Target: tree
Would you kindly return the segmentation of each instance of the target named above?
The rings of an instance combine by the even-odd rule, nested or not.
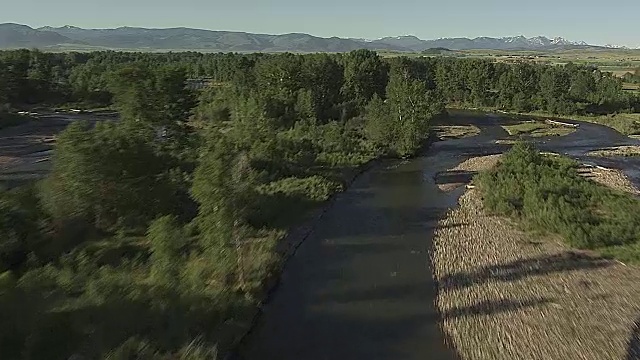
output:
[[[427,91],[424,82],[417,80],[411,78],[409,73],[401,69],[392,72],[389,83],[387,87],[387,103],[389,107],[389,113],[391,117],[391,125],[395,130],[393,147],[396,153],[401,156],[411,155],[421,147],[422,141],[428,136],[429,122],[434,115],[427,98]]]
[[[146,129],[136,124],[118,124],[100,123],[93,129],[89,129],[86,124],[73,123],[59,136],[53,159],[53,169],[45,184],[45,200],[44,205],[53,218],[63,222],[72,219],[83,219],[99,229],[114,230],[119,227],[127,227],[144,226],[159,214],[172,214],[178,201],[176,185],[170,181],[168,174],[167,159],[157,154],[153,147],[154,137]]]
[[[365,116],[366,120],[365,131],[368,140],[372,142],[376,146],[386,150],[389,150],[394,141],[395,133],[395,129],[392,123],[392,118],[389,111],[389,107],[376,94],[366,107]]]
[[[315,112],[314,117],[324,122],[328,120],[337,118],[338,114],[335,113],[336,107],[341,101],[341,97],[340,90],[344,82],[344,71],[338,62],[327,54],[317,54],[305,58],[303,75],[307,80],[303,86],[310,91],[311,100]]]
[[[232,183],[230,177],[230,170],[234,154],[233,147],[224,136],[216,134],[210,134],[207,144],[196,168],[191,192],[199,207],[198,214],[195,220],[200,230],[200,242],[205,252],[220,255],[225,258],[233,241],[233,228],[235,218],[233,208],[233,201],[229,195],[233,194]]]
[[[179,279],[180,271],[180,263],[181,249],[185,244],[185,235],[175,217],[171,216],[163,216],[153,221],[148,228],[147,235],[151,245],[151,272],[153,279],[159,283],[167,285],[174,286]]]
[[[8,80],[6,75],[6,71],[0,70],[0,111],[1,113],[4,109],[5,105],[9,102],[9,95],[7,89],[7,84]],[[6,66],[0,57],[0,69],[5,69]]]
[[[277,119],[281,126],[287,128],[291,127],[297,119],[294,107],[297,100],[298,92],[307,81],[302,72],[302,58],[289,53],[277,56],[272,55],[263,58],[258,61],[255,68],[256,86],[261,91],[255,92],[253,96],[258,97],[265,106],[266,115],[270,118]]]
[[[382,98],[385,96],[385,89],[388,78],[388,71],[386,66],[375,52],[363,49],[360,49],[343,55],[344,77],[344,84],[342,88],[342,93],[346,101],[351,101],[355,106],[357,111],[362,110],[375,94]]]
[[[109,82],[109,88],[114,97],[114,102],[122,118],[126,121],[140,122],[147,124],[151,124],[156,121],[163,121],[160,116],[160,111],[155,94],[155,77],[152,71],[147,67],[141,64],[133,64],[115,71],[111,76]]]

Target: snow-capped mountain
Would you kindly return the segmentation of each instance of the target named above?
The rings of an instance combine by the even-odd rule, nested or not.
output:
[[[441,38],[433,40],[421,40],[414,36],[387,37],[374,41],[374,43],[406,47],[414,51],[420,51],[431,48],[445,48],[453,50],[482,49],[511,50],[521,49],[536,50],[550,49],[566,47],[585,47],[590,45],[583,41],[570,41],[560,37],[549,38],[542,36],[528,38],[521,35],[519,36],[495,38],[490,37],[464,38]]]
[[[588,43],[570,41],[560,37],[549,38],[542,36],[528,38],[522,35],[509,37],[444,38],[433,40],[424,40],[412,35],[386,37],[374,40],[340,38],[336,37],[326,38],[296,33],[276,35],[180,28],[153,29],[130,27],[122,27],[114,29],[85,29],[69,25],[61,27],[45,27],[34,29],[25,25],[13,24],[0,24],[0,48],[54,48],[62,46],[115,49],[189,50],[224,51],[262,51],[273,52],[284,51],[307,52],[345,52],[357,49],[386,50],[405,52],[435,49],[465,50],[470,49],[519,50],[541,50],[589,47]]]
[[[607,44],[603,47],[614,49],[629,49],[629,47],[623,45]]]

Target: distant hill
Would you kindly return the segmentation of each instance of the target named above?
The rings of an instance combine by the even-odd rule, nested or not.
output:
[[[190,50],[236,52],[346,52],[358,49],[364,49],[409,52],[430,52],[434,49],[465,50],[474,49],[515,50],[541,50],[594,47],[583,42],[571,42],[561,38],[550,39],[545,37],[527,38],[523,36],[498,38],[480,37],[472,39],[466,38],[448,38],[432,40],[423,40],[413,36],[387,37],[375,40],[351,39],[334,37],[325,38],[299,33],[279,35],[257,34],[241,32],[218,31],[182,28],[153,29],[130,27],[123,27],[112,29],[84,29],[73,26],[32,28],[26,25],[12,24],[0,24],[0,48],[58,48],[62,47],[96,49],[168,50],[183,51]]]
[[[45,47],[63,44],[74,43],[74,41],[56,32],[39,30],[35,30],[28,26],[18,24],[6,23],[4,24],[0,24],[0,48],[24,48]]]

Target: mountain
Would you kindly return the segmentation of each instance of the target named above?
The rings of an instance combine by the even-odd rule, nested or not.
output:
[[[55,45],[70,43],[74,43],[74,41],[56,32],[51,31],[35,30],[28,26],[24,25],[9,23],[0,24],[0,48],[22,48],[45,47]]]
[[[378,43],[399,45],[410,49],[413,51],[421,51],[432,48],[445,48],[453,50],[487,49],[498,50],[548,50],[561,48],[582,47],[588,47],[591,46],[584,42],[572,42],[559,37],[551,39],[542,36],[527,38],[523,36],[495,38],[487,37],[478,37],[473,39],[465,38],[444,38],[433,40],[421,40],[413,36],[402,36],[404,37],[386,38],[373,41],[374,44]]]
[[[284,52],[346,52],[358,49],[363,49],[409,52],[424,51],[434,49],[466,50],[471,49],[518,50],[544,50],[564,48],[578,48],[591,46],[583,42],[573,42],[560,38],[550,39],[542,36],[529,38],[523,36],[496,38],[487,37],[467,38],[445,38],[433,40],[423,40],[413,36],[387,37],[375,40],[335,38],[323,38],[301,33],[295,33],[280,35],[256,34],[243,32],[217,31],[186,28],[153,29],[132,27],[121,27],[113,29],[85,29],[72,26],[32,28],[26,25],[10,24],[0,24],[0,48],[56,48],[73,45],[73,48],[101,49],[170,50],[183,51],[190,50],[236,52]]]

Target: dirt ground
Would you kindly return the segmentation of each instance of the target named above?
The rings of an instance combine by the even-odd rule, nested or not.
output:
[[[435,248],[432,256],[438,285],[437,306],[443,317],[443,327],[463,359],[578,359],[582,360],[639,359],[638,344],[640,315],[640,268],[601,258],[568,248],[555,238],[541,238],[522,232],[509,220],[484,213],[479,192],[471,188],[460,198],[459,207],[448,212],[435,234]],[[493,167],[500,156],[492,156],[471,159],[457,166],[456,170],[473,172]],[[621,174],[614,171],[600,171],[589,169],[595,180],[628,190]]]

